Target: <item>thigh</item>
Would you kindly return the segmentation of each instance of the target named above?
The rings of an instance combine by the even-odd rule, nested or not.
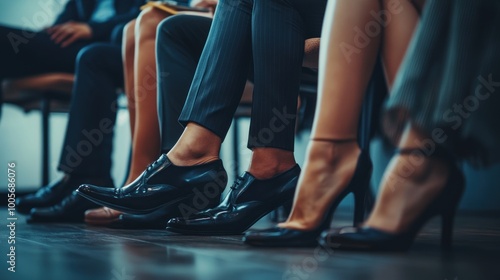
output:
[[[80,49],[89,43],[85,41],[77,42],[67,47],[63,48],[53,42],[48,34],[44,31],[34,32],[33,31],[0,26],[0,49],[2,53],[2,57],[9,63],[9,73],[13,76],[27,74],[31,74],[47,72],[74,72],[75,59]]]
[[[24,51],[24,46],[33,38],[37,36],[37,32],[9,27],[0,25],[0,80],[7,77],[16,77],[38,73],[40,65],[36,65],[30,62],[27,56],[27,51]]]
[[[188,15],[177,15],[164,20],[160,26],[158,32],[159,35],[158,40],[158,45],[157,49],[159,53],[161,48],[170,48],[175,47],[180,51],[184,52],[190,56],[197,63],[205,45],[210,29],[212,23],[212,19],[207,17]]]
[[[81,50],[77,58],[76,72],[77,76],[75,91],[79,91],[82,88],[92,89],[83,92],[88,95],[96,95],[97,99],[100,95],[107,94],[107,91],[111,91],[112,96],[117,93],[113,89],[123,85],[123,65],[121,57],[121,47],[110,43],[93,43]]]

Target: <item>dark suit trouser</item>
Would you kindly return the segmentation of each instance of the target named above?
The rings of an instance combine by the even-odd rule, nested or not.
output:
[[[0,82],[6,78],[15,78],[32,75],[54,72],[62,72],[73,73],[75,64],[75,59],[78,53],[85,45],[89,44],[89,42],[77,42],[65,48],[62,48],[51,40],[49,35],[44,32],[34,32],[26,30],[8,27],[0,25]],[[0,89],[0,107],[2,103],[2,94]]]
[[[84,46],[89,44],[89,42],[77,42],[65,48],[62,48],[51,40],[49,35],[43,31],[39,32],[34,32],[26,30],[0,26],[0,57],[2,62],[0,68],[0,78],[7,78],[24,76],[50,72],[67,72],[71,73],[74,71],[75,59],[78,53]]]
[[[157,48],[158,100],[158,110],[162,142],[162,151],[165,152],[171,149],[177,141],[184,130],[178,120],[183,107],[204,46],[206,42],[212,21],[212,19],[204,17],[185,15],[177,15],[164,20],[158,27]]]
[[[234,114],[240,100],[251,63],[254,65],[254,81],[255,85],[253,97],[252,117],[248,145],[250,149],[257,147],[270,147],[293,151],[296,110],[304,48],[304,41],[309,38],[320,37],[323,19],[327,0],[221,0],[218,5],[208,40],[202,55],[184,108],[179,119],[184,126],[190,122],[199,124],[224,139],[230,126]]]
[[[66,133],[58,169],[66,173],[89,177],[110,178],[113,133],[117,109],[117,88],[123,85],[123,69],[120,46],[107,43],[94,43],[82,49],[77,58],[76,73],[77,77],[74,87]]]

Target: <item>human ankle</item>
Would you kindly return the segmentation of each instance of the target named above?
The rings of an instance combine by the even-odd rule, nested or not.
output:
[[[427,181],[431,177],[440,174],[444,175],[448,173],[449,169],[449,165],[447,162],[437,158],[427,157],[424,156],[418,157],[415,155],[399,155],[398,162],[395,171],[397,172],[396,175],[401,178],[405,178],[416,183],[421,183]]]
[[[349,158],[357,158],[361,152],[361,149],[356,141],[343,142],[327,141],[311,141],[310,145],[308,149],[308,162],[321,162],[326,164],[329,166],[333,166],[340,161]]]
[[[289,162],[290,163],[276,164],[269,164],[269,163],[251,167],[248,169],[248,173],[252,174],[255,178],[263,180],[268,179],[269,179],[289,170],[294,166],[297,164],[294,161],[293,163]]]
[[[174,146],[168,153],[167,155],[173,164],[181,166],[190,166],[202,164],[219,159],[220,148],[222,141],[221,137],[204,127],[195,123],[188,123],[183,133]]]
[[[167,154],[169,158],[175,165],[186,166],[197,165],[202,164],[213,161],[219,159],[219,149],[203,146],[198,143],[181,143],[175,147]]]
[[[269,179],[284,172],[289,170],[296,165],[296,162],[293,155],[293,152],[278,149],[270,148],[259,148],[254,150],[250,166],[248,172],[258,179]]]

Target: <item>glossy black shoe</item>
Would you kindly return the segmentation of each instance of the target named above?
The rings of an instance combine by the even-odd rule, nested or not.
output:
[[[33,208],[27,221],[29,223],[80,223],[84,221],[84,215],[85,211],[91,209],[100,207],[98,205],[78,195],[75,190],[75,192],[63,199],[60,203],[50,207],[40,208]]]
[[[405,251],[409,249],[420,230],[430,219],[436,216],[441,216],[442,220],[442,229],[441,242],[443,249],[447,250],[451,249],[452,243],[453,222],[455,213],[465,187],[465,181],[463,175],[451,158],[450,163],[451,167],[448,180],[443,190],[429,205],[424,211],[413,223],[406,231],[397,234],[385,232],[377,229],[368,227],[333,229],[323,232],[319,241],[322,246],[326,246],[337,249],[350,250],[375,251]],[[400,154],[409,154],[417,150],[402,150]],[[442,156],[442,151],[437,151],[431,156]]]
[[[16,201],[16,207],[18,212],[22,214],[29,214],[32,208],[36,208],[47,207],[52,206],[62,201],[65,197],[69,195],[75,190],[82,184],[90,181],[91,183],[92,178],[80,177],[69,175],[65,175],[63,178],[50,184],[46,186],[41,187],[36,193],[27,195],[19,198]]]
[[[351,181],[341,194],[331,203],[328,211],[324,214],[323,219],[319,226],[314,229],[306,231],[302,230],[298,230],[275,227],[270,229],[247,232],[243,239],[244,243],[255,246],[270,247],[309,247],[318,245],[318,238],[323,230],[329,228],[334,213],[337,207],[348,194],[354,193],[355,203],[354,223],[355,225],[363,221],[365,213],[366,199],[370,194],[369,189],[369,185],[372,169],[372,164],[368,153],[362,151],[359,157],[355,171]]]
[[[157,211],[167,211],[173,207],[177,207],[184,213],[194,211],[200,211],[215,201],[220,201],[220,197],[227,183],[227,174],[220,160],[196,166],[175,166],[166,155],[162,155],[159,159],[152,164],[133,182],[128,185],[118,189],[112,189],[89,185],[83,185],[78,188],[78,194],[100,205],[126,213],[133,214],[148,214]]]
[[[238,177],[225,198],[217,207],[198,213],[188,216],[174,218],[167,222],[167,230],[178,233],[197,235],[228,235],[241,234],[249,228],[261,218],[276,208],[290,202],[293,198],[298,179],[300,172],[300,168],[297,164],[296,166],[285,172],[270,179],[264,180],[257,179],[246,171],[242,177]]]
[[[185,213],[181,212],[182,208],[177,206],[183,205],[187,206],[185,210],[190,211],[194,209],[197,213],[198,210],[187,205],[192,205],[192,198],[189,198],[177,204],[173,204],[169,207],[159,208],[159,209],[147,214],[122,214],[118,217],[119,218],[106,226],[110,228],[121,229],[163,229],[167,226],[167,222],[172,218],[181,216]],[[201,211],[211,208],[215,207],[219,204],[220,198],[217,200],[211,200],[209,204],[201,209]]]
[[[137,214],[122,214],[114,221],[106,225],[106,227],[116,229],[164,229],[168,220],[170,215],[157,214],[153,211],[152,213],[139,215]]]
[[[37,208],[31,209],[30,216],[27,221],[29,223],[80,223],[84,221],[84,215],[87,210],[100,207],[98,205],[78,195],[76,191],[74,191],[57,204],[49,207]],[[113,182],[110,178],[109,180],[93,180],[90,182],[106,185],[113,189]]]

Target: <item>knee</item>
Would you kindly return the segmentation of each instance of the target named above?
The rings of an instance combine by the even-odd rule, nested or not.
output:
[[[125,24],[119,24],[113,28],[111,35],[111,43],[116,44],[114,45],[120,46],[123,41],[123,33]]]
[[[185,19],[186,15],[178,15],[167,18],[160,23],[158,27],[156,47],[157,55],[157,59],[160,60],[163,58],[168,49],[174,48],[179,42],[179,38],[184,34],[184,28],[186,23]]]
[[[77,70],[83,67],[90,68],[100,68],[100,62],[102,61],[105,50],[109,47],[109,44],[103,43],[95,43],[81,49],[78,54],[76,59],[77,65]]]
[[[158,9],[152,8],[151,7],[142,11],[138,18],[137,17],[137,22],[139,34],[136,34],[142,38],[156,38],[156,33],[157,27],[160,22],[167,17],[166,13]]]
[[[172,16],[163,20],[158,26],[158,37],[157,39],[159,43],[167,41],[171,41],[171,40],[176,38],[179,34],[184,34],[184,29],[189,20],[193,16],[187,15],[175,15],[177,16]]]

